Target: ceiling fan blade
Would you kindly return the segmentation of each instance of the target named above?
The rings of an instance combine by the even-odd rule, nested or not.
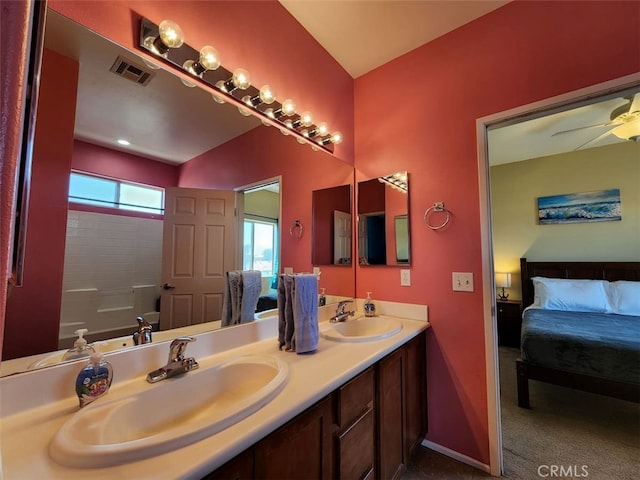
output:
[[[640,93],[635,93],[634,97],[630,106],[629,112],[631,112],[640,111]]]
[[[574,149],[574,151],[577,151],[590,144],[598,141],[604,138],[612,132],[610,131],[614,129],[612,128],[598,136],[586,142]]]
[[[600,127],[614,126],[614,124],[610,122],[606,123],[603,123],[592,125],[575,128],[557,132],[552,134],[552,136],[562,135],[564,134],[573,133],[573,132],[591,128]]]

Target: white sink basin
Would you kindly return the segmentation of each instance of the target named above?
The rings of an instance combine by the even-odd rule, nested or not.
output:
[[[224,363],[206,369],[202,368],[149,386],[141,392],[130,396],[109,401],[108,396],[82,409],[66,422],[56,434],[50,446],[50,455],[57,462],[70,467],[93,468],[112,466],[161,454],[187,445],[217,433],[259,410],[279,393],[288,377],[288,365],[275,357],[267,355],[248,355],[236,357]]]
[[[344,322],[334,323],[320,331],[321,336],[330,340],[344,342],[365,342],[383,339],[393,336],[402,330],[402,325],[400,321],[390,317],[384,316],[368,317],[362,316],[354,319],[349,319]]]

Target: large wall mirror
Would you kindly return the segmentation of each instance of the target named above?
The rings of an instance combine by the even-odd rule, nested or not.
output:
[[[409,185],[408,174],[405,170],[363,181],[358,182],[358,261],[361,266],[379,266],[410,265]]]
[[[220,327],[220,319],[165,320],[166,306],[158,301],[164,283],[172,287],[163,274],[163,241],[164,215],[147,211],[137,214],[115,212],[112,208],[67,203],[70,172],[91,173],[110,180],[155,186],[170,190],[233,192],[230,208],[240,210],[234,220],[230,262],[207,262],[218,274],[230,269],[272,269],[275,275],[287,265],[297,271],[311,271],[311,235],[294,242],[289,237],[289,219],[302,217],[304,223],[311,224],[311,192],[337,184],[351,189],[354,167],[325,152],[313,150],[280,133],[275,127],[267,128],[255,117],[241,115],[235,106],[217,103],[207,89],[185,85],[174,74],[147,61],[49,9],[46,18],[44,58],[37,120],[29,224],[24,287],[14,288],[8,299],[1,374],[14,373],[6,360],[45,354],[71,345],[75,329],[88,328],[90,340],[105,340],[126,334],[127,341],[136,328],[136,316],[144,314],[163,330],[203,322],[203,330]],[[330,273],[323,275],[323,286],[331,297],[354,296],[355,282],[353,271],[340,274],[335,282]],[[246,264],[247,238],[250,232],[272,232],[271,245],[250,247],[253,263]],[[274,275],[263,275],[263,290],[272,291]],[[108,325],[111,319],[124,311],[124,320]],[[131,142],[127,147],[115,143],[119,136]],[[62,198],[53,199],[53,191],[61,192]],[[99,315],[101,323],[92,323]]]

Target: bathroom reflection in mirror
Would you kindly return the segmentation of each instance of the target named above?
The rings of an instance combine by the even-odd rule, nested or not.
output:
[[[410,265],[410,236],[409,211],[409,187],[408,174],[405,170],[364,181],[358,182],[358,261],[361,266],[400,265]]]
[[[335,265],[350,266],[352,262],[351,253],[351,185],[345,185],[312,191],[313,226],[312,245],[312,265]]]
[[[72,169],[112,180],[125,180],[135,187],[142,184],[163,188],[215,189],[235,192],[239,216],[235,221],[236,239],[243,239],[244,220],[250,219],[260,230],[267,222],[275,236],[271,247],[253,248],[254,268],[281,269],[284,264],[299,272],[311,270],[309,256],[301,257],[284,243],[278,228],[291,217],[310,221],[310,216],[292,208],[311,211],[311,191],[329,185],[340,185],[353,179],[353,167],[322,151],[316,152],[261,124],[259,118],[242,116],[234,106],[217,104],[206,89],[185,87],[170,71],[151,69],[141,58],[49,9],[46,22],[45,45],[34,153],[24,287],[14,288],[7,302],[1,375],[28,370],[36,357],[47,357],[73,343],[74,333],[99,311],[103,320],[121,313],[125,319],[113,327],[89,326],[88,341],[104,340],[103,352],[133,346],[132,335],[137,328],[136,316],[143,315],[154,325],[153,343],[184,333],[182,319],[165,323],[166,305],[157,306],[161,285],[174,283],[161,277],[162,215],[146,212],[120,214],[95,205],[87,207],[68,203],[68,183]],[[354,296],[353,270],[342,274],[329,272],[323,277],[328,293],[340,296]],[[124,59],[144,68],[152,77],[146,85],[115,75],[109,68]],[[273,178],[281,179],[275,192],[266,188],[252,194],[261,197],[254,202],[238,191]],[[231,245],[235,253],[234,265],[207,263],[207,267],[223,273],[230,268],[244,269],[241,243]],[[63,286],[63,277],[75,267],[65,264],[65,249],[85,266]],[[100,253],[88,253],[85,234],[102,242]],[[220,322],[194,322],[190,327],[206,331],[216,327]],[[115,129],[128,136],[130,146],[115,145]],[[264,274],[265,291],[272,289],[272,274]],[[108,294],[99,289],[108,276],[111,283]],[[80,281],[90,273],[99,281],[93,284]],[[104,260],[105,270],[97,271],[98,260]],[[311,249],[308,237],[301,245]],[[120,225],[120,232],[113,231],[113,225]],[[135,253],[136,261],[125,255]],[[285,202],[286,194],[295,201]]]

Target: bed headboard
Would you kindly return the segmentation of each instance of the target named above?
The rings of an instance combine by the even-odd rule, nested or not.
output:
[[[529,262],[524,258],[520,258],[523,307],[533,304],[534,290],[531,278],[537,276],[552,278],[581,279],[601,279],[610,281],[623,280],[640,281],[640,262],[563,262],[559,261],[551,262]]]

